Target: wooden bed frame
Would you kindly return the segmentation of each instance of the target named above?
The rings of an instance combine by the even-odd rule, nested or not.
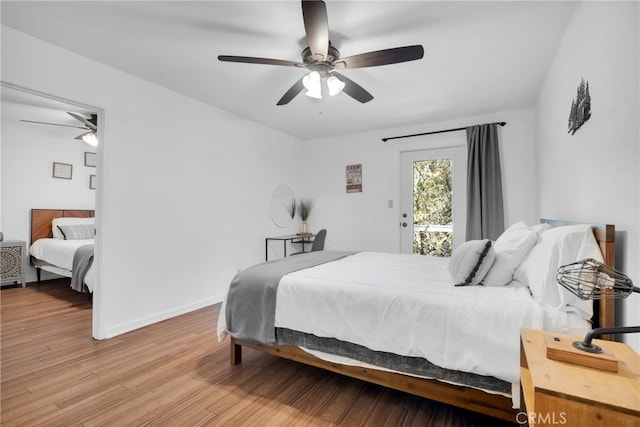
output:
[[[30,243],[33,244],[36,240],[44,238],[53,238],[52,227],[52,221],[57,218],[67,217],[70,218],[87,218],[95,216],[95,210],[74,210],[52,209],[31,209],[31,238]],[[30,256],[30,264],[36,268],[37,282],[39,284],[41,280],[41,268],[49,264]]]
[[[501,395],[489,393],[473,388],[446,383],[435,379],[426,379],[385,371],[339,364],[325,361],[315,357],[295,346],[273,345],[264,345],[231,338],[230,343],[230,364],[235,365],[241,363],[243,346],[249,348],[358,379],[373,383],[426,398],[513,422],[519,410],[512,408],[512,398]],[[588,224],[591,225],[605,261],[609,266],[614,267],[614,247],[615,229],[614,225],[602,224]],[[594,327],[612,327],[614,322],[614,307],[613,300],[609,298],[594,301]],[[544,219],[540,222],[548,223],[555,226],[577,224],[573,222]]]

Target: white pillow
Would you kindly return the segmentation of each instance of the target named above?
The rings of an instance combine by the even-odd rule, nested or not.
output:
[[[566,226],[554,227],[540,234],[538,241],[516,270],[514,278],[529,287],[533,297],[537,302],[567,311],[579,312],[584,319],[590,319],[593,314],[593,301],[583,301],[569,291],[565,289],[557,282],[556,276],[558,267],[587,258],[592,258],[603,262],[603,258],[590,226],[585,224]]]
[[[483,281],[484,286],[504,286],[511,282],[516,269],[529,251],[536,243],[538,237],[537,233],[528,226],[522,221],[514,224],[506,230],[499,236],[494,245],[495,261]]]
[[[492,243],[488,238],[483,240],[473,240],[463,243],[454,250],[449,261],[449,270],[451,277],[455,282],[456,286],[471,285],[476,285],[480,283],[491,267],[495,258],[495,254],[493,250]]]
[[[95,224],[74,224],[72,225],[58,225],[57,227],[62,233],[65,240],[80,240],[93,239],[95,236]]]
[[[547,223],[540,223],[532,226],[530,228],[538,234],[540,234],[554,227]]]
[[[57,218],[53,219],[52,224],[52,233],[54,238],[64,239],[64,236],[57,226],[62,225],[66,225],[89,224],[95,224],[95,217],[85,218],[66,217]]]

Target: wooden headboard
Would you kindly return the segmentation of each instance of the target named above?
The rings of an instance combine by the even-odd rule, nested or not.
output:
[[[76,210],[44,209],[31,209],[31,243],[32,243],[41,238],[52,238],[52,221],[56,218],[66,217],[87,218],[95,216],[95,210]]]
[[[545,219],[541,219],[540,222],[549,224],[553,226],[557,226],[581,224],[589,224],[593,230],[595,238],[598,243],[605,262],[610,267],[615,268],[615,226],[610,224],[605,224],[583,223],[569,221]],[[614,298],[604,298],[599,300],[594,300],[594,327],[614,327]],[[611,338],[606,336],[604,338]]]

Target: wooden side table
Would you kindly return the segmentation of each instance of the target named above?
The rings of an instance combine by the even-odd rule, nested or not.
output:
[[[527,408],[517,415],[521,424],[527,421],[532,425],[603,426],[640,426],[640,356],[626,344],[609,341],[594,340],[594,344],[601,345],[613,354],[618,361],[618,372],[614,373],[564,362],[548,359],[546,355],[545,334],[562,339],[582,341],[582,337],[572,337],[535,330],[524,329],[521,334],[521,376],[522,400]]]
[[[0,243],[0,272],[1,284],[15,283],[20,282],[23,288],[26,286],[25,271],[26,273],[26,242],[18,240],[5,240]]]

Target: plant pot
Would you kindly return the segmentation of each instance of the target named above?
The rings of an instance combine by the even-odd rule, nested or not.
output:
[[[302,221],[301,226],[301,234],[308,234],[308,225],[306,221]]]

